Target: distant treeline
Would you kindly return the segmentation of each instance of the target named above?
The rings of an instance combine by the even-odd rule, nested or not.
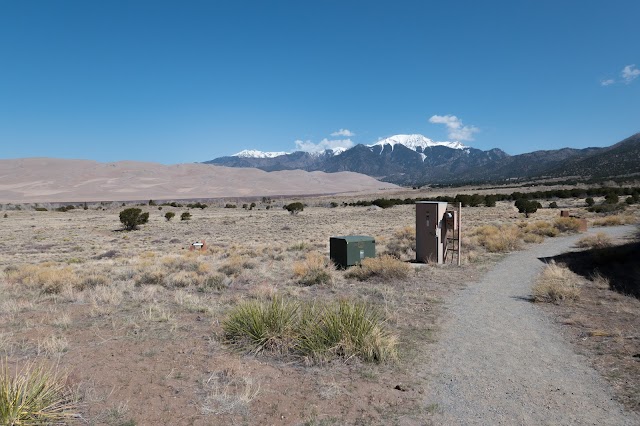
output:
[[[530,192],[514,192],[510,194],[492,194],[486,195],[474,194],[470,195],[464,194],[460,194],[453,196],[444,196],[400,199],[396,198],[381,198],[373,200],[364,200],[348,203],[343,203],[343,205],[354,206],[377,206],[383,208],[388,208],[397,205],[412,205],[419,201],[434,201],[445,202],[453,204],[462,203],[462,207],[472,207],[481,206],[494,207],[497,201],[509,201],[524,200],[557,199],[596,197],[604,197],[613,195],[620,196],[632,196],[636,199],[640,194],[640,188],[636,187],[602,187],[598,188],[590,188],[584,189],[580,188],[551,190]]]

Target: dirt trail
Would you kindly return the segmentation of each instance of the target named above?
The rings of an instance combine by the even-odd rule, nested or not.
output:
[[[575,353],[561,334],[559,328],[528,300],[534,280],[544,265],[538,258],[555,255],[570,249],[582,235],[564,238],[549,239],[542,244],[527,250],[511,254],[496,265],[478,283],[472,284],[450,304],[434,354],[433,377],[425,403],[435,413],[433,417],[435,424],[452,425],[640,425],[640,416],[624,411],[621,405],[613,401],[609,386],[589,364],[587,359]],[[618,227],[598,230],[617,238],[633,232],[635,227]]]

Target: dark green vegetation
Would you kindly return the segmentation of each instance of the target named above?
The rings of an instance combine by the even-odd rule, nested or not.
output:
[[[167,221],[170,221],[174,216],[175,218],[175,213],[173,212],[166,212],[164,216]]]
[[[595,204],[592,197],[596,196],[605,197],[605,204],[614,205],[618,202],[616,197],[629,196],[633,200],[640,200],[640,188],[636,187],[599,187],[597,188],[580,188],[552,190],[528,192],[521,192],[517,191],[510,194],[492,194],[486,195],[474,194],[470,195],[464,194],[460,194],[453,196],[444,196],[400,199],[394,198],[389,199],[383,198],[372,200],[363,200],[342,204],[352,206],[369,206],[374,205],[383,208],[388,208],[397,205],[407,205],[414,204],[418,201],[434,201],[447,202],[451,204],[462,203],[462,207],[475,207],[480,206],[495,207],[497,201],[537,200],[546,199],[568,199],[588,197],[585,202],[589,205]]]
[[[182,221],[190,220],[192,215],[191,214],[190,212],[183,212],[180,217]]]
[[[148,222],[149,214],[148,212],[143,213],[141,209],[137,208],[129,208],[122,211],[119,215],[120,221],[124,226],[125,230],[132,230],[137,229],[138,226],[144,224]]]
[[[283,208],[287,210],[290,214],[295,215],[304,210],[304,204],[300,202],[295,202],[283,206]]]
[[[385,328],[382,316],[370,305],[360,302],[341,301],[336,303],[325,303],[309,304],[275,297],[270,301],[254,301],[242,302],[234,308],[223,324],[225,338],[229,343],[254,353],[266,353],[278,355],[291,355],[314,362],[324,362],[334,358],[345,358],[357,357],[364,361],[373,362],[382,362],[396,357],[396,339]]]

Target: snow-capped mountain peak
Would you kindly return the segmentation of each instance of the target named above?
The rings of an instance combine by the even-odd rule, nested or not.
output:
[[[393,148],[396,144],[400,144],[417,152],[419,147],[422,152],[426,147],[443,146],[454,149],[466,149],[467,147],[459,142],[442,141],[440,142],[432,140],[420,134],[412,134],[410,135],[400,134],[378,141],[376,144],[368,145],[369,147],[378,146],[383,147],[388,144]]]
[[[244,150],[232,155],[233,157],[250,158],[274,158],[285,154],[286,156],[287,152],[265,152],[257,150]]]

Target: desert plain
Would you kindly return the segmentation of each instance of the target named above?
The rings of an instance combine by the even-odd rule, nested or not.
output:
[[[511,251],[522,249],[568,230],[554,228],[560,209],[543,207],[527,219],[509,202],[500,202],[494,207],[464,207],[462,266],[409,263],[415,256],[415,206],[403,204],[386,209],[343,205],[358,200],[395,196],[387,190],[381,193],[331,195],[308,197],[265,197],[206,200],[207,208],[173,207],[155,199],[152,204],[90,203],[65,212],[54,210],[56,204],[47,204],[47,211],[35,211],[33,205],[4,204],[0,217],[0,350],[11,370],[31,361],[51,365],[62,374],[78,400],[75,418],[68,421],[94,425],[253,425],[430,424],[439,407],[426,397],[430,382],[431,347],[436,341],[448,301],[480,278],[491,265]],[[257,350],[233,344],[225,330],[226,320],[244,303],[268,303],[284,299],[299,304],[333,304],[345,301],[365,304],[375,311],[385,336],[392,338],[393,354],[385,359],[371,359],[342,349],[324,357],[313,357],[282,349],[284,344],[266,345]],[[329,259],[329,237],[340,235],[365,235],[374,237],[380,261],[379,269],[367,277],[334,268]],[[558,200],[559,207],[586,218],[591,226],[608,224],[602,215],[586,212],[583,199]],[[118,213],[132,206],[149,213],[149,222],[132,231],[124,231]],[[478,192],[477,188],[447,190],[396,190],[399,198]],[[609,222],[613,224],[637,223],[638,209],[632,206]],[[623,386],[618,398],[637,411],[639,396]],[[295,216],[281,207],[296,200],[307,205]],[[621,302],[627,310],[636,308],[638,300],[625,296]],[[638,372],[632,368],[623,378],[637,384]],[[207,243],[203,250],[189,250],[194,242]],[[189,211],[190,220],[180,220],[181,213]],[[177,213],[171,221],[164,218],[167,212]]]

